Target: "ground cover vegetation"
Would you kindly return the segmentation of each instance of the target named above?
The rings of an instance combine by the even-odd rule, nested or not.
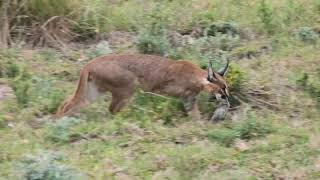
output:
[[[251,179],[320,179],[320,44],[320,2],[316,0],[185,0],[86,0],[54,0],[0,0],[0,179],[56,180],[65,179]],[[212,122],[208,120],[217,105],[215,101],[210,102],[208,94],[202,93],[199,98],[199,104],[203,117],[201,121],[193,121],[186,116],[180,100],[138,90],[131,102],[120,114],[113,116],[107,110],[110,98],[108,93],[98,101],[70,117],[54,122],[54,114],[62,101],[73,92],[81,67],[92,58],[109,53],[144,53],[165,56],[175,60],[186,59],[206,69],[208,60],[213,60],[214,68],[219,69],[229,57],[232,63],[227,75],[232,96],[230,100],[231,107],[226,119],[220,122]]]

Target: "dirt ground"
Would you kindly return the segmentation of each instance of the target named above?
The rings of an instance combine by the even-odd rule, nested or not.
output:
[[[2,103],[2,101],[9,97],[12,97],[13,96],[13,92],[12,88],[8,85],[4,83],[0,82],[0,103]]]

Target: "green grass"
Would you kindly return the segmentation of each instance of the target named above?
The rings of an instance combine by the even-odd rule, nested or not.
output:
[[[318,23],[316,18],[320,11],[320,4],[315,0],[296,0],[266,1],[264,6],[260,0],[250,1],[219,0],[193,1],[144,1],[143,6],[136,1],[63,1],[64,8],[58,9],[50,1],[30,1],[29,8],[22,11],[42,22],[55,15],[64,16],[76,22],[74,31],[83,34],[108,32],[114,30],[134,31],[137,35],[144,30],[151,31],[151,27],[163,27],[166,31],[175,30],[188,30],[197,25],[206,26],[223,22],[233,22],[237,24],[239,37],[226,41],[225,36],[203,37],[181,51],[170,47],[169,55],[178,58],[185,58],[204,67],[208,57],[202,54],[201,48],[208,47],[221,48],[216,42],[223,42],[228,46],[235,46],[228,52],[236,57],[253,52],[258,54],[251,59],[236,60],[232,62],[228,77],[235,98],[231,105],[235,106],[225,121],[216,123],[205,120],[216,105],[208,102],[208,93],[201,94],[199,104],[204,120],[194,122],[182,113],[182,105],[179,99],[158,97],[138,90],[131,102],[120,114],[113,116],[107,111],[110,100],[110,93],[96,102],[70,117],[54,123],[53,116],[59,104],[75,89],[79,71],[85,62],[75,62],[83,51],[89,56],[101,55],[98,50],[76,51],[69,57],[62,56],[54,50],[33,50],[32,58],[27,59],[21,49],[0,50],[0,82],[5,82],[13,88],[15,96],[0,102],[0,179],[20,179],[27,174],[17,165],[25,162],[26,155],[38,160],[25,167],[36,174],[41,172],[52,173],[41,168],[49,165],[38,166],[42,156],[40,152],[60,153],[65,158],[50,161],[59,174],[71,169],[73,174],[81,173],[92,179],[231,179],[235,177],[239,179],[272,179],[277,178],[319,179],[319,138],[320,132],[319,113],[319,41],[304,41],[304,37],[316,38],[312,33]],[[270,48],[268,52],[259,54],[261,46],[266,46]],[[244,33],[250,33],[256,37],[248,40]],[[163,18],[158,23],[157,18]]]

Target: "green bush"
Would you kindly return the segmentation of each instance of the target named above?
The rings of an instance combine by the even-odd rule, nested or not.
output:
[[[45,114],[50,113],[55,113],[57,109],[61,102],[65,99],[65,95],[63,91],[59,89],[55,89],[53,86],[53,80],[49,79],[42,79],[38,77],[31,75],[26,68],[21,68],[21,72],[19,76],[14,79],[10,81],[10,85],[14,91],[15,96],[16,94],[17,101],[20,106],[25,108],[28,107],[34,107],[40,110]]]
[[[47,127],[46,126],[45,135],[46,139],[59,144],[67,143],[79,137],[81,135],[75,131],[74,127],[83,122],[83,120],[71,117],[65,117],[53,123],[49,123]]]
[[[61,163],[62,159],[63,160],[62,156],[55,152],[48,151],[44,151],[34,155],[29,155],[27,156],[21,161],[19,170],[23,172],[23,178],[27,180],[76,180],[87,179],[86,175],[85,175],[74,169]]]
[[[297,85],[298,85],[306,92],[315,100],[316,100],[319,106],[320,106],[320,72],[320,68],[318,68],[317,71],[316,75],[305,73],[305,72],[300,75],[296,81]]]
[[[139,52],[147,54],[153,54],[164,55],[169,52],[170,46],[167,35],[168,23],[168,16],[162,12],[166,9],[165,8],[162,3],[158,3],[151,11],[150,13],[146,15],[146,23],[142,29],[139,33],[137,45]]]
[[[240,46],[240,36],[234,36],[227,34],[218,33],[214,36],[206,36],[199,38],[193,41],[192,47],[198,49],[199,52],[201,52],[201,54],[209,53],[215,51],[215,50],[230,51],[236,47]]]
[[[33,98],[32,99],[31,105],[36,108],[41,110],[44,114],[51,113],[55,113],[60,104],[65,98],[65,93],[61,90],[54,87],[54,80],[52,79],[44,79],[34,76],[33,76],[31,81],[32,83],[32,87],[30,90],[29,96]]]
[[[86,53],[88,57],[88,59],[92,59],[100,56],[112,53],[112,51],[110,47],[108,42],[106,41],[101,41],[101,42],[97,44],[94,48],[87,51]]]
[[[22,107],[26,107],[28,104],[30,100],[30,91],[31,85],[30,78],[31,80],[31,75],[26,68],[21,68],[20,75],[10,82],[10,84],[14,91],[14,93],[17,99],[17,101]]]
[[[40,60],[47,61],[51,61],[56,60],[60,58],[58,54],[55,50],[51,49],[44,49],[40,51],[38,55],[39,56],[34,57]]]
[[[14,60],[10,58],[5,57],[1,57],[1,53],[0,55],[0,77],[6,77],[13,78],[19,75],[20,71],[20,68],[18,64],[14,62]]]
[[[52,90],[49,95],[47,99],[45,100],[44,105],[42,109],[43,112],[48,112],[52,114],[54,114],[57,110],[61,103],[65,98],[65,97],[64,93],[60,90]]]
[[[238,64],[234,63],[231,63],[227,73],[226,76],[226,77],[230,91],[233,92],[241,92],[243,85],[246,80],[246,75],[245,73]]]
[[[213,141],[216,141],[227,146],[230,146],[233,142],[235,139],[239,138],[238,134],[232,129],[224,128],[225,129],[220,129],[213,131],[215,132],[211,132],[208,134],[208,138]]]
[[[140,53],[147,54],[153,54],[162,55],[166,54],[169,49],[169,43],[165,35],[153,35],[146,31],[139,34],[138,40],[137,47]]]
[[[129,111],[125,111],[125,113],[121,113],[122,119],[131,119],[138,120],[140,127],[144,127],[154,119],[162,119],[164,124],[169,125],[173,125],[178,117],[182,116],[181,110],[183,109],[182,103],[177,99],[169,98],[159,95],[153,94],[149,94],[142,91],[138,91],[135,96],[132,102],[129,106],[130,106]]]
[[[234,141],[235,139],[239,139],[248,140],[255,138],[262,137],[274,131],[272,124],[269,123],[264,121],[258,121],[255,116],[251,115],[248,120],[236,124],[231,126],[230,128],[224,128],[216,130],[209,132],[208,137],[211,140],[216,141],[227,146],[231,145]]]
[[[272,132],[273,132],[273,130],[272,125],[267,122],[258,121],[255,116],[251,116],[247,121],[236,126],[234,129],[235,134],[241,139],[249,140],[254,138],[261,137],[262,137]]]
[[[19,75],[20,71],[20,67],[19,66],[15,61],[16,57],[17,58],[15,54],[10,54],[10,52],[1,52],[0,50],[0,77],[6,77],[13,78]]]
[[[317,32],[316,33],[312,27],[302,27],[297,30],[297,34],[300,39],[305,42],[314,42],[319,38],[319,34]]]
[[[258,16],[263,24],[263,26],[265,30],[268,34],[273,34],[275,30],[274,18],[274,14],[272,6],[268,3],[267,4],[266,0],[261,0],[260,5],[258,9]]]
[[[5,72],[4,74],[6,74],[6,76],[10,78],[14,78],[14,77],[18,76],[19,72],[19,70],[20,70],[18,65],[16,63],[10,62],[4,66]]]
[[[207,27],[205,28],[204,32],[206,36],[217,36],[221,34],[226,34],[232,36],[240,35],[239,34],[239,28],[237,24],[238,23],[233,22],[217,21],[218,22],[214,22]]]

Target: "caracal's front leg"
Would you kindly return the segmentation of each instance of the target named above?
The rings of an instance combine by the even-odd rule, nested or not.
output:
[[[188,116],[189,116],[194,120],[200,120],[201,118],[200,112],[198,108],[197,99],[195,96],[189,96],[191,97],[186,97],[182,98],[182,100],[184,107],[187,112]]]

